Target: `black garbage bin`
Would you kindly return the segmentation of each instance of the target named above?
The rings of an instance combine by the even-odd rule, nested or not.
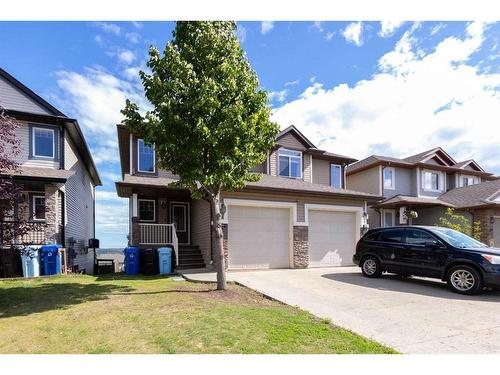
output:
[[[158,262],[158,254],[156,250],[151,248],[140,249],[140,273],[143,275],[157,275],[159,271]]]
[[[18,249],[9,248],[7,249],[0,249],[0,277],[4,278],[23,277],[21,257]]]

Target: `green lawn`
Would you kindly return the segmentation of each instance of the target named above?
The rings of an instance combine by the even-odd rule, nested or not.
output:
[[[48,278],[5,280],[0,281],[0,353],[393,353],[391,349],[318,319],[304,311],[272,301],[246,288],[231,284],[227,292],[215,291],[213,284],[202,284],[177,281],[162,277],[129,277],[120,275],[103,277],[83,276],[61,276]]]

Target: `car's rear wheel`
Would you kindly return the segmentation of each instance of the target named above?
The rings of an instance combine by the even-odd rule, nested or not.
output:
[[[482,291],[484,286],[482,278],[480,274],[477,270],[472,267],[465,265],[456,266],[449,270],[447,280],[448,284],[453,291],[460,294],[464,294],[468,295],[477,294]]]
[[[364,276],[371,278],[377,278],[381,276],[382,272],[382,271],[379,260],[378,259],[372,256],[368,256],[364,258],[363,259],[361,263],[361,269]]]

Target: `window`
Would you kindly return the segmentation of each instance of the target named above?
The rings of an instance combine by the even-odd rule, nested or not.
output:
[[[55,158],[55,131],[56,130],[52,129],[33,127],[32,130],[32,142],[33,156],[37,157],[50,158]]]
[[[429,190],[438,191],[440,190],[439,175],[440,174],[436,172],[432,172],[426,171],[424,173],[423,186],[425,190]]]
[[[384,210],[382,211],[383,227],[387,227],[394,226],[395,224],[395,211],[393,210]]]
[[[436,242],[436,239],[431,235],[421,230],[409,229],[408,229],[406,233],[406,243],[410,244],[419,245],[424,245],[429,242]]]
[[[394,229],[390,230],[384,230],[380,232],[379,242],[380,241],[385,242],[396,243],[400,243],[402,242],[402,238],[403,230],[401,229]]]
[[[155,202],[154,200],[144,199],[140,199],[138,200],[139,208],[139,220],[142,221],[154,222],[155,220]]]
[[[298,178],[302,178],[302,154],[300,151],[296,151],[284,149],[279,149],[279,175],[283,177]]]
[[[139,172],[146,172],[150,173],[155,171],[155,152],[153,144],[149,144],[145,142],[141,138],[138,141],[138,168]]]
[[[471,176],[463,176],[462,179],[462,186],[467,186],[476,184],[475,183],[475,178]]]
[[[340,165],[335,164],[331,164],[330,167],[331,171],[330,172],[330,180],[331,178],[330,185],[333,187],[337,188],[341,188],[342,186],[342,169]]]
[[[390,167],[385,167],[383,171],[384,187],[384,189],[395,189],[395,172],[394,168]]]
[[[33,196],[32,201],[32,214],[33,220],[45,220],[45,196],[43,195],[36,195],[38,196]]]
[[[379,233],[380,232],[376,231],[374,232],[370,232],[366,233],[364,237],[363,238],[364,241],[376,241],[378,237]]]

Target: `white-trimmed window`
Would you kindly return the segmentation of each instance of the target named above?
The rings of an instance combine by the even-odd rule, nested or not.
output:
[[[342,188],[342,169],[341,165],[335,164],[330,164],[330,185],[333,187],[338,188]]]
[[[293,178],[302,178],[302,153],[299,151],[284,149],[280,149],[278,153],[279,157],[279,176]]]
[[[395,188],[395,169],[392,167],[385,167],[383,170],[383,183],[384,189],[389,189],[394,190]]]
[[[473,176],[462,176],[462,182],[461,186],[467,186],[476,184],[476,178]]]
[[[45,195],[33,195],[32,198],[32,216],[33,220],[35,220],[40,221],[45,220]]]
[[[391,209],[383,209],[382,211],[381,209],[382,217],[382,227],[388,227],[395,226],[395,210]]]
[[[151,199],[138,199],[139,216],[139,220],[145,222],[155,222],[155,200]]]
[[[146,143],[143,139],[138,139],[137,147],[138,149],[138,172],[155,173],[155,153],[154,144],[150,144]]]
[[[424,190],[433,191],[441,191],[443,187],[442,186],[441,187],[442,183],[441,177],[439,172],[429,171],[424,171],[423,174],[423,188]]]
[[[44,128],[40,127],[32,127],[33,152],[33,156],[37,157],[48,158],[55,158],[55,129]]]

